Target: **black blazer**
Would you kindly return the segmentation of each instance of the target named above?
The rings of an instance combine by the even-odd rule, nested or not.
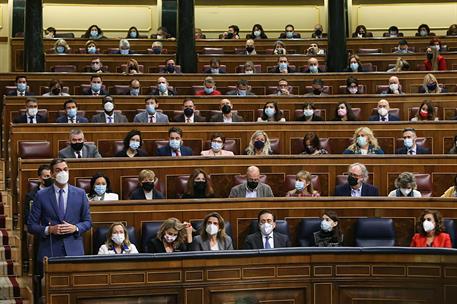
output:
[[[400,121],[399,117],[396,116],[391,114],[388,114],[388,119],[389,123],[391,121]],[[371,121],[380,121],[380,116],[379,114],[375,114],[375,115],[370,116],[368,120]]]
[[[137,152],[134,157],[144,157],[149,155],[143,150],[141,149],[138,149]],[[118,152],[115,154],[115,157],[128,157],[127,152],[127,150],[123,150]]]
[[[313,114],[311,121],[323,121],[322,117],[318,116]],[[295,121],[306,121],[305,116],[300,116],[302,117],[300,117]]]
[[[161,95],[160,94],[160,90],[159,92],[158,88],[153,88],[151,91],[150,95],[157,96]],[[175,92],[169,89],[167,90],[168,92],[168,96],[175,96],[176,94]]]
[[[165,248],[162,241],[157,238],[153,238],[148,244],[148,252],[153,253],[166,253]],[[188,251],[188,248],[186,244],[181,244],[176,250],[175,248],[175,252],[184,251]]]
[[[172,152],[170,146],[168,145],[165,146],[160,148],[159,147],[156,151],[156,156],[172,156]],[[182,146],[180,148],[181,156],[192,156],[192,150],[190,147]]]
[[[79,115],[78,115],[74,118],[76,119],[76,123],[87,123],[90,121],[87,118]],[[66,115],[62,115],[64,116],[60,116],[56,119],[56,123],[68,123],[68,119]]]
[[[429,149],[426,148],[421,146],[416,145],[416,154],[428,154],[430,153]],[[407,154],[408,150],[407,148],[403,146],[402,148],[396,150],[396,154]]]
[[[204,69],[203,73],[208,74],[212,74],[211,69],[212,68],[207,68],[205,69]],[[223,74],[226,72],[220,68],[219,69],[219,74]]]
[[[202,116],[198,115],[197,116],[194,112],[194,122],[206,122],[206,118]],[[174,118],[175,122],[185,122],[185,115],[183,114],[179,114],[181,115],[178,115]]]
[[[211,117],[209,122],[224,122],[224,117],[222,113],[218,113],[216,114],[215,114]],[[232,113],[232,122],[244,122],[244,120],[242,117],[235,113]]]
[[[129,199],[134,200],[146,200],[145,193],[144,195],[144,190],[140,187],[138,187],[131,193]],[[153,189],[153,199],[162,199],[164,198],[162,193]]]
[[[13,123],[27,123],[28,118],[26,114],[24,114],[17,117],[13,120]],[[37,123],[47,123],[47,119],[39,114],[38,115],[37,113],[36,118]]]
[[[251,234],[246,237],[244,245],[244,249],[264,249],[263,239],[262,235],[260,231],[256,231],[258,232]],[[274,231],[273,236],[273,238],[274,248],[289,247],[290,247],[290,241],[288,236]]]
[[[301,38],[301,34],[299,33],[293,32],[293,36],[292,39],[296,39]],[[292,38],[287,38],[287,36],[285,32],[282,32],[279,37],[279,39],[290,39]]]
[[[295,69],[294,69],[289,66],[287,68],[288,73],[294,73],[296,72]],[[274,69],[272,73],[280,73],[279,66],[278,64]]]
[[[363,183],[361,196],[379,196],[379,193],[377,188],[370,184],[364,183]],[[350,184],[346,183],[336,187],[335,192],[335,196],[351,196],[351,189]]]
[[[17,90],[14,90],[7,92],[6,96],[18,96],[17,94]],[[26,91],[25,94],[25,96],[33,96],[34,94],[32,92]]]
[[[82,95],[87,95],[91,96],[93,95],[92,92],[91,88],[87,88],[82,90]],[[103,86],[100,90],[99,96],[100,95],[106,95],[109,93],[107,92],[103,89]]]

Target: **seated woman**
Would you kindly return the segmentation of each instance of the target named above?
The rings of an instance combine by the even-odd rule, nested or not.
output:
[[[335,114],[335,118],[331,119],[334,121],[357,121],[356,117],[352,110],[352,108],[350,104],[346,102],[341,102],[343,103],[339,103],[336,109]]]
[[[454,181],[453,179],[454,185],[448,188],[441,197],[447,197],[456,198],[457,196],[457,175],[455,176],[454,177]]]
[[[437,121],[440,119],[437,117],[437,113],[435,113],[435,108],[432,103],[431,100],[424,100],[421,104],[415,116],[416,117],[411,118],[411,121]]]
[[[435,33],[432,33],[428,25],[426,24],[421,24],[418,28],[417,32],[415,34],[416,38],[418,36],[422,37],[431,36],[435,36]]]
[[[286,47],[285,49],[285,44],[281,41],[279,40],[275,42],[273,48],[273,54],[276,55],[283,55],[287,54]]]
[[[388,32],[383,33],[383,37],[388,37],[393,38],[402,37],[404,36],[403,33],[400,32],[397,26],[390,26],[387,31]]]
[[[388,195],[388,197],[421,197],[421,193],[415,189],[417,189],[417,187],[416,180],[414,174],[413,174],[409,172],[404,172],[400,174],[399,174],[395,181],[395,185],[396,189],[392,190]]]
[[[48,86],[49,90],[47,93],[43,94],[44,97],[61,96],[71,96],[67,93],[63,92],[63,87],[62,82],[58,79],[52,79],[49,84]]]
[[[254,64],[252,61],[246,61],[244,65],[244,73],[247,74],[252,74],[256,73],[255,69],[255,65]]]
[[[313,43],[310,44],[310,47],[306,50],[305,54],[308,55],[312,56],[321,55],[325,55],[325,50],[320,48],[318,44],[313,42]]]
[[[133,130],[129,131],[123,141],[123,149],[117,153],[116,153],[115,157],[142,157],[147,156],[147,153],[142,149],[141,148],[143,141],[142,142],[141,132],[138,130]]]
[[[155,188],[158,183],[158,179],[153,171],[148,169],[144,169],[140,171],[138,179],[138,186],[130,195],[129,199],[134,200],[145,200],[162,199],[164,198],[163,194],[155,189]]]
[[[443,93],[448,93],[447,89],[442,88],[438,85],[438,81],[436,77],[432,74],[426,74],[424,77],[423,83],[421,87],[419,87],[419,93],[438,93],[436,94]]]
[[[221,133],[213,133],[211,137],[211,149],[201,151],[201,155],[204,156],[234,156],[234,152],[226,150],[223,149],[225,142],[225,136]]]
[[[95,40],[101,39],[105,39],[108,38],[104,36],[103,33],[102,29],[97,25],[93,24],[95,25],[91,25],[81,37],[82,38],[90,39]]]
[[[90,185],[90,191],[87,196],[88,196],[89,201],[106,201],[119,200],[118,194],[112,192],[110,179],[102,173],[98,172],[91,178]]]
[[[452,248],[452,246],[449,234],[444,232],[444,228],[441,215],[439,211],[431,210],[425,210],[421,215],[418,221],[417,229],[418,233],[414,234],[411,242],[410,247],[433,247]]]
[[[264,105],[262,115],[261,117],[258,117],[257,122],[284,122],[286,121],[284,117],[282,117],[282,113],[279,109],[277,103],[278,102],[273,101],[272,102],[268,102]]]
[[[452,148],[448,151],[448,154],[457,154],[457,135],[455,135],[454,138],[453,144]]]
[[[410,66],[408,62],[401,57],[397,57],[397,59],[394,67],[391,68],[387,70],[388,73],[392,73],[404,71],[408,71],[410,68]]]
[[[126,65],[127,65],[126,69],[124,72],[124,74],[140,74],[142,73],[140,70],[139,64],[137,60],[132,58],[128,60]]]
[[[138,251],[135,245],[129,241],[128,233],[126,227],[120,222],[114,222],[110,227],[107,233],[107,238],[105,243],[99,248],[98,255],[126,254],[137,254]]]
[[[338,247],[342,246],[343,240],[343,235],[340,228],[339,223],[339,219],[336,212],[331,210],[328,210],[323,213],[320,230],[314,233],[314,239],[316,247]]]
[[[320,140],[317,134],[313,132],[308,132],[310,133],[306,133],[303,139],[304,151],[302,154],[313,155],[317,155],[328,154],[328,151],[322,148],[321,145]]]
[[[321,116],[315,115],[315,111],[316,109],[314,103],[305,102],[303,106],[303,116],[300,117],[296,120],[299,121],[303,121],[307,122],[314,121],[321,121],[323,120]]]
[[[371,129],[367,127],[360,127],[355,130],[352,140],[352,144],[345,150],[344,149],[343,154],[359,154],[363,155],[372,154],[384,154],[383,150],[380,147],[377,140],[374,135]]]
[[[297,173],[296,178],[295,187],[294,189],[287,192],[286,197],[318,197],[321,195],[316,191],[314,190],[312,184],[311,180],[312,176],[311,175],[308,171],[302,170]]]
[[[98,52],[96,44],[93,40],[88,40],[85,44],[85,53],[88,54],[97,54]]]
[[[450,25],[447,31],[446,35],[449,36],[457,36],[457,24],[453,24],[451,25]]]
[[[363,69],[362,63],[358,55],[352,55],[349,57],[348,64],[348,65],[346,69],[346,72],[365,72],[364,67]]]
[[[425,66],[425,70],[430,71],[438,71],[436,70],[442,71],[447,70],[447,65],[446,61],[442,55],[440,55],[439,50],[439,45],[435,45],[428,47],[426,50],[426,58],[423,63]]]
[[[225,229],[225,225],[224,220],[220,214],[216,212],[211,213],[206,215],[203,222],[201,229],[200,235],[195,236],[193,240],[192,247],[192,251],[209,251],[230,250],[234,250],[231,237],[226,234]]]
[[[182,196],[182,198],[210,198],[214,197],[214,192],[212,183],[207,172],[202,169],[195,169],[189,178],[186,191]]]
[[[273,154],[271,147],[270,141],[268,136],[267,133],[261,130],[256,130],[252,135],[248,146],[245,151],[247,155],[269,155]]]
[[[346,83],[346,87],[345,94],[361,94],[359,90],[359,82],[357,78],[351,76],[347,78]]]
[[[251,33],[246,35],[246,39],[268,39],[268,38],[263,29],[262,25],[258,24],[255,24],[252,29]]]
[[[137,27],[133,26],[131,27],[130,27],[127,33],[127,34],[126,38],[129,39],[139,39],[140,37],[139,31],[138,31]]]
[[[160,227],[157,237],[151,240],[148,245],[148,251],[151,253],[167,253],[183,251],[187,251],[189,246],[192,242],[192,232],[193,230],[191,224],[186,222],[182,222],[176,218],[170,218],[165,220]]]
[[[53,49],[56,54],[65,54],[70,53],[70,49],[71,50],[68,44],[64,39],[60,38],[55,43]]]
[[[363,25],[358,25],[355,30],[355,31],[352,35],[353,38],[358,38],[373,37],[373,35],[372,33],[367,31],[366,27]]]

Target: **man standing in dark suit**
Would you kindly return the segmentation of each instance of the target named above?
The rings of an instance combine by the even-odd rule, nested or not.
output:
[[[411,155],[424,154],[428,154],[430,153],[429,149],[425,148],[426,147],[418,146],[416,143],[417,138],[416,131],[414,128],[405,128],[403,131],[403,147],[399,149],[396,150],[396,154],[406,154]]]
[[[26,110],[25,114],[20,115],[16,117],[13,121],[15,123],[28,123],[32,124],[39,123],[46,123],[48,118],[43,116],[38,113],[38,101],[34,98],[28,97],[25,104],[26,106]]]
[[[97,148],[94,144],[84,143],[84,135],[81,129],[72,129],[70,132],[69,139],[70,145],[59,151],[59,157],[62,158],[102,158]]]
[[[347,183],[337,186],[335,192],[335,196],[350,196],[354,197],[371,196],[378,196],[378,189],[372,185],[365,182],[368,180],[368,170],[363,164],[359,163],[354,163],[348,166],[348,179]]]
[[[200,115],[196,113],[196,108],[192,100],[188,98],[184,100],[183,105],[183,113],[176,116],[175,115],[174,121],[177,122],[195,123],[196,122],[206,122],[206,118],[201,116]]]
[[[232,112],[233,107],[232,106],[231,101],[228,99],[222,99],[220,103],[220,107],[221,113],[214,114],[210,119],[210,122],[221,122],[225,123],[240,122],[244,122],[243,118],[237,114]]]
[[[24,223],[27,223],[27,220],[36,195],[38,191],[46,188],[52,185],[54,181],[51,177],[51,169],[49,165],[47,164],[43,164],[45,165],[40,165],[40,166],[37,171],[39,185],[31,191],[27,193],[26,194],[24,204]]]
[[[259,231],[256,232],[247,236],[245,240],[244,249],[266,249],[286,247],[290,247],[290,243],[288,235],[283,234],[274,231],[276,225],[275,216],[271,211],[267,210],[261,210],[258,215],[258,225]]]
[[[400,121],[399,117],[396,116],[389,113],[390,106],[388,101],[384,99],[382,99],[378,102],[377,109],[377,114],[373,115],[369,117],[369,121],[387,122],[392,121]]]
[[[56,120],[57,123],[87,123],[89,122],[87,118],[79,115],[77,115],[78,106],[76,100],[71,98],[71,99],[66,100],[64,104],[64,107],[66,114],[63,116],[58,117]]]
[[[170,156],[174,157],[187,156],[192,156],[192,149],[189,147],[183,146],[182,133],[182,129],[175,127],[171,127],[168,132],[169,138],[169,144],[156,150],[156,156]]]
[[[29,92],[29,88],[27,84],[27,80],[26,76],[20,75],[19,74],[16,78],[16,90],[11,91],[7,92],[6,96],[29,96],[34,95],[33,93]]]
[[[96,123],[128,123],[128,120],[126,116],[120,113],[115,113],[114,108],[115,110],[115,105],[113,97],[109,95],[107,95],[102,99],[102,103],[104,111],[103,113],[99,113],[95,115],[92,117],[91,122]]]
[[[103,88],[103,84],[102,79],[100,75],[92,75],[90,81],[90,87],[89,89],[85,89],[82,91],[82,95],[88,95],[95,96],[106,95],[107,93]]]

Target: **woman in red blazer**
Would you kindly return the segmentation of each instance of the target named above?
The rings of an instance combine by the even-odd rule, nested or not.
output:
[[[419,220],[418,231],[420,231],[413,236],[410,246],[413,247],[433,247],[452,248],[452,246],[449,234],[444,232],[444,228],[442,222],[441,216],[439,212],[434,210],[425,210],[422,214]]]

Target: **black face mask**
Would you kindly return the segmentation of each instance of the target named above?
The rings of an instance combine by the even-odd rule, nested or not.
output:
[[[82,142],[80,143],[71,143],[71,148],[76,151],[81,151],[83,147],[84,143]]]
[[[194,112],[195,111],[191,108],[185,108],[184,111],[184,115],[187,117],[191,117]]]
[[[171,64],[168,64],[166,68],[167,72],[170,73],[174,73],[175,71],[175,66]]]
[[[59,87],[53,87],[51,91],[52,95],[59,95],[61,92],[61,88]]]
[[[247,52],[251,53],[254,49],[255,48],[251,46],[247,46],[246,49]]]
[[[254,142],[254,145],[255,149],[260,150],[264,148],[265,144],[263,141],[258,140]]]
[[[161,54],[161,51],[163,51],[159,48],[153,48],[152,50],[154,54]]]
[[[226,105],[223,105],[221,109],[223,114],[229,114],[231,112],[231,108],[228,104],[224,104]]]
[[[47,187],[51,186],[54,182],[55,181],[51,178],[46,178],[48,179],[43,179],[43,184],[46,188]]]
[[[356,186],[358,183],[358,179],[354,177],[351,175],[349,175],[348,178],[348,182],[350,186]]]
[[[428,60],[432,60],[433,58],[433,54],[431,53],[427,53],[427,58]]]
[[[305,146],[305,152],[308,154],[313,154],[316,150],[317,149],[312,146]]]
[[[322,32],[321,30],[315,30],[315,36],[321,36]]]
[[[321,89],[313,89],[313,94],[316,95],[320,95],[322,93]]]
[[[193,186],[194,188],[194,192],[199,194],[203,194],[205,192],[207,183],[206,181],[196,181]]]
[[[142,187],[145,191],[149,192],[154,189],[154,183],[152,182],[144,182],[142,183]]]
[[[258,185],[258,181],[247,181],[247,187],[251,190],[252,190],[256,189]]]
[[[232,39],[234,35],[232,32],[228,32],[226,36],[226,39]]]

